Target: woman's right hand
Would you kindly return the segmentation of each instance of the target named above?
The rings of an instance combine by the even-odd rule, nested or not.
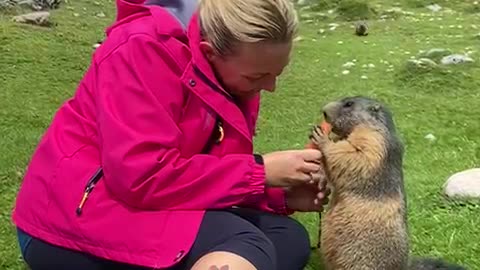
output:
[[[304,149],[300,150],[295,150],[277,151],[263,155],[267,185],[274,187],[288,187],[308,183],[318,183],[323,175],[323,169],[321,165],[321,159],[322,155],[320,151],[316,149]]]

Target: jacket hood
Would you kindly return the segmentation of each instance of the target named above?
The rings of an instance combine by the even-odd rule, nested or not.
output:
[[[116,22],[118,22],[122,20],[135,13],[148,10],[148,8],[144,6],[145,0],[116,0],[117,11]]]

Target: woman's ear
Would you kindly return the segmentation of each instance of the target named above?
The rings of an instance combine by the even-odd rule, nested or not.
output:
[[[205,41],[201,41],[199,47],[202,52],[209,61],[213,61],[217,56],[212,46],[209,42]]]

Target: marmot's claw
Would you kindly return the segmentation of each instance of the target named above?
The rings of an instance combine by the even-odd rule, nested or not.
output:
[[[320,126],[318,125],[316,125],[312,127],[312,129],[311,133],[309,137],[312,142],[320,146],[324,144],[328,138],[327,137],[323,132]]]

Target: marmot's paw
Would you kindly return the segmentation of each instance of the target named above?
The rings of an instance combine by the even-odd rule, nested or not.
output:
[[[319,125],[317,125],[313,127],[311,133],[309,137],[310,140],[318,146],[321,147],[325,145],[325,144],[328,140],[328,136],[323,132],[321,126]]]

